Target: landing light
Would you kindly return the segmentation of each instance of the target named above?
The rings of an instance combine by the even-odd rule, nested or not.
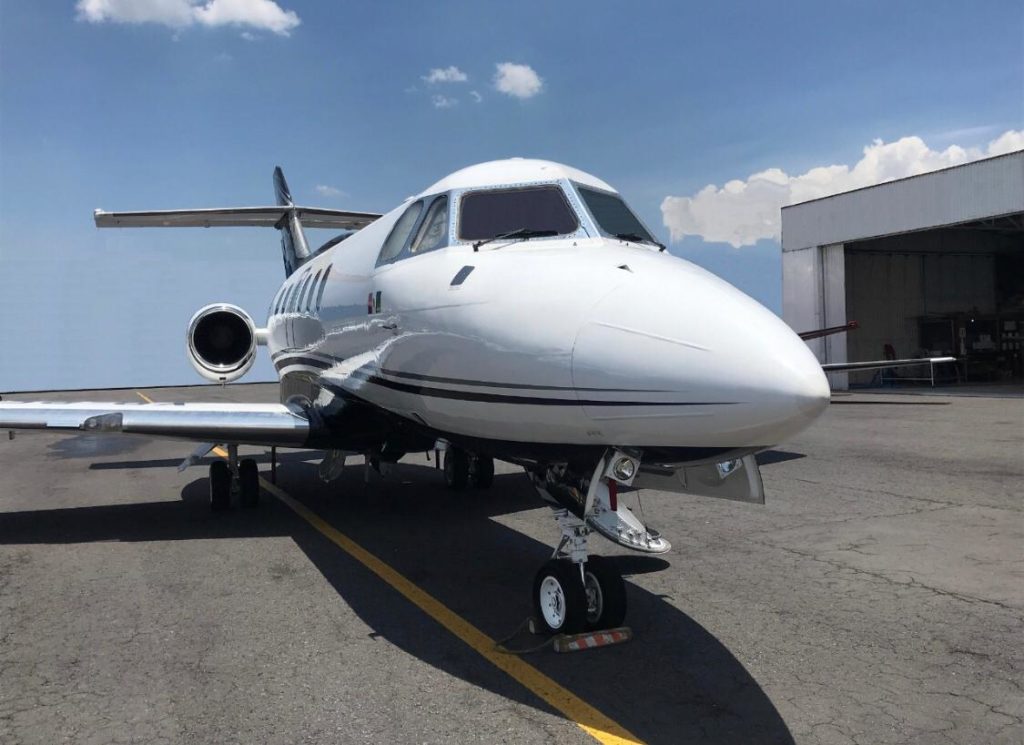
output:
[[[636,472],[636,465],[632,458],[621,456],[614,461],[611,474],[616,481],[628,483],[631,482]]]

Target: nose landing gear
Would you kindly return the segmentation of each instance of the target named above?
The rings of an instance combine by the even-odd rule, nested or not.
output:
[[[227,446],[228,452],[228,461],[218,460],[211,464],[209,472],[210,508],[214,511],[223,511],[229,509],[231,505],[232,495],[237,494],[242,508],[251,508],[257,506],[259,499],[259,474],[256,462],[250,458],[238,460],[237,445],[232,444]]]
[[[619,627],[623,623],[627,607],[625,587],[621,574],[610,560],[599,556],[588,556],[588,538],[592,529],[588,523],[598,504],[606,501],[608,486],[604,473],[608,459],[607,455],[599,463],[587,487],[586,496],[581,492],[579,482],[574,482],[565,470],[550,470],[544,479],[535,475],[532,480],[543,498],[552,503],[562,536],[551,560],[544,564],[535,576],[533,587],[533,605],[536,619],[544,630],[552,634],[568,634]]]

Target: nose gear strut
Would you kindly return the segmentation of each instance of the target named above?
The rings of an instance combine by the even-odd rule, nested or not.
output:
[[[587,630],[606,629],[621,626],[626,612],[626,594],[621,574],[611,561],[598,556],[588,556],[588,538],[591,531],[591,520],[600,504],[610,511],[608,482],[605,473],[616,451],[608,450],[599,461],[588,482],[575,478],[565,466],[552,467],[542,476],[531,474],[535,486],[545,500],[551,502],[562,536],[551,558],[535,576],[533,598],[535,615],[541,627],[550,633],[572,634]]]

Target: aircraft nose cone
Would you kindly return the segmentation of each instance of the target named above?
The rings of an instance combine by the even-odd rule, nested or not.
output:
[[[599,301],[577,335],[572,362],[573,380],[589,417],[600,423],[606,435],[636,446],[685,444],[721,447],[769,447],[808,427],[827,407],[831,389],[819,363],[805,343],[775,314],[715,276],[694,268],[689,272],[662,272],[662,276],[643,278]],[[629,401],[629,406],[618,407],[593,400],[598,396]]]

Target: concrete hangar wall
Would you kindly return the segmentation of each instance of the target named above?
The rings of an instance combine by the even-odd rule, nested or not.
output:
[[[808,342],[822,363],[885,359],[888,353],[900,358],[953,354],[959,361],[935,372],[942,381],[1021,380],[1024,339],[1024,150],[782,208],[783,317],[798,333],[858,321],[860,329]],[[879,380],[876,372],[830,373],[833,387],[842,389]],[[926,365],[885,372],[898,378],[928,376]]]

